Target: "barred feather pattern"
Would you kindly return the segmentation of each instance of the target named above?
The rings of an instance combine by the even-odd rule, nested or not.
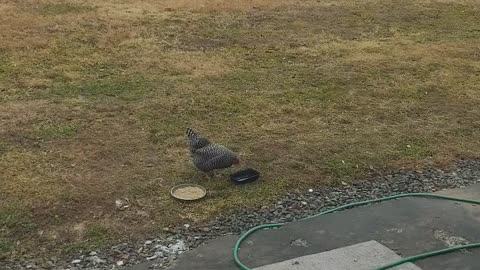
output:
[[[233,165],[238,156],[232,151],[223,145],[215,144],[210,143],[209,140],[201,136],[190,128],[187,129],[187,134],[190,152],[191,157],[194,164],[198,169],[204,172],[208,172],[213,170],[227,168]]]

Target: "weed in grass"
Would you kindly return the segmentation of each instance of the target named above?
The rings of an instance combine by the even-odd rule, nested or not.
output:
[[[354,172],[358,171],[358,167],[354,164],[348,161],[336,159],[332,159],[334,160],[329,160],[325,162],[326,170],[335,177],[334,178],[334,179],[338,179],[337,181],[351,178],[356,173]]]
[[[103,247],[108,244],[112,242],[112,241],[116,236],[112,229],[107,227],[100,223],[93,223],[86,225],[85,230],[82,234],[81,238],[76,241],[71,241],[68,243],[66,243],[64,250],[61,252],[64,254],[75,254],[82,251],[95,249]]]
[[[112,80],[106,79],[91,81],[85,81],[78,83],[73,83],[59,84],[53,89],[51,94],[60,97],[74,97],[83,96],[87,98],[94,99],[109,97],[118,98],[127,101],[142,99],[149,96],[149,94],[153,89],[151,82],[140,77],[128,80],[120,79]]]
[[[0,143],[0,156],[2,156],[2,155],[7,153],[8,149],[7,145],[3,143]]]
[[[92,245],[95,246],[99,246],[104,245],[107,241],[112,239],[112,234],[113,236],[111,229],[108,228],[101,224],[92,224],[87,227],[85,235],[86,240]]]
[[[57,139],[73,138],[77,133],[78,131],[78,126],[77,126],[73,124],[44,124],[39,127],[37,131],[37,135],[42,139],[48,140]]]
[[[14,246],[12,242],[11,241],[6,239],[2,239],[0,235],[0,258],[7,256],[7,253],[13,250],[13,246]]]
[[[428,144],[413,140],[413,141],[410,142],[406,144],[400,146],[400,156],[404,158],[425,159],[430,157],[434,154],[432,150],[429,149]]]
[[[59,15],[71,13],[80,13],[87,12],[95,10],[95,8],[94,7],[76,3],[43,3],[45,4],[40,4],[38,11],[41,15]]]

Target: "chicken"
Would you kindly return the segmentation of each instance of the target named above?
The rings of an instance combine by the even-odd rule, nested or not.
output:
[[[217,144],[213,144],[207,139],[201,136],[190,128],[188,128],[187,131],[188,142],[191,156],[193,163],[198,169],[212,176],[213,171],[218,169],[222,169],[226,168],[239,164],[239,160],[237,155],[232,151],[224,146]]]

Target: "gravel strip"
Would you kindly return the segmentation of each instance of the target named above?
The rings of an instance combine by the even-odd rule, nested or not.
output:
[[[289,193],[276,203],[269,206],[264,206],[259,209],[241,209],[217,218],[209,223],[202,226],[192,226],[185,224],[174,229],[164,229],[171,235],[156,239],[150,239],[143,242],[133,243],[123,243],[104,250],[91,251],[66,260],[61,260],[56,258],[32,260],[20,262],[8,262],[0,266],[0,269],[16,270],[31,269],[93,270],[122,269],[126,266],[146,261],[151,261],[155,263],[154,269],[162,269],[172,264],[180,254],[207,241],[224,235],[239,234],[252,227],[262,224],[294,221],[344,204],[383,197],[403,193],[426,192],[434,192],[442,189],[463,187],[480,182],[480,161],[464,160],[459,162],[449,170],[429,169],[418,171],[402,171],[397,173],[378,176],[353,184],[343,183],[338,187],[327,187],[313,188],[300,193]]]

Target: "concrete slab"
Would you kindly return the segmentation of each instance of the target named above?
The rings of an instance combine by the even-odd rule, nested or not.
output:
[[[260,267],[304,256],[332,250],[372,240],[376,240],[403,257],[411,256],[460,244],[480,242],[480,207],[451,201],[420,198],[405,198],[342,211],[304,221],[287,224],[280,229],[258,231],[243,244],[239,254],[242,261],[251,268]],[[238,270],[232,258],[232,250],[238,235],[214,240],[207,244],[185,253],[171,270]],[[480,263],[480,248],[466,252],[458,252],[426,259],[415,263],[424,270],[478,270]],[[453,196],[480,199],[480,184],[463,189],[441,192]],[[141,270],[148,269],[149,263],[145,263],[129,270]]]
[[[279,230],[268,230],[259,232],[252,236],[240,251],[240,256],[245,264],[254,267],[270,264],[276,260],[292,259],[297,257],[338,248],[369,240],[376,240],[405,257],[445,248],[454,243],[453,239],[463,239],[471,243],[480,242],[480,222],[475,218],[480,212],[480,207],[475,205],[475,209],[466,209],[466,205],[448,201],[418,198],[404,198],[330,214],[306,221],[288,224]],[[469,253],[456,253],[428,259],[418,262],[417,265],[426,270],[452,269],[459,270],[470,270],[477,269],[480,264],[480,250],[476,249]],[[291,245],[300,239],[306,240],[305,246]],[[454,261],[454,258],[462,258],[463,262]]]
[[[301,257],[294,259],[281,262],[257,268],[253,270],[371,270],[383,265],[403,259],[393,251],[375,241],[366,242],[325,252]],[[409,263],[391,269],[394,270],[422,270],[413,264]]]
[[[435,193],[438,194],[445,195],[447,196],[465,198],[465,199],[480,200],[480,184],[476,184],[465,188],[452,189],[448,189],[437,192]]]

